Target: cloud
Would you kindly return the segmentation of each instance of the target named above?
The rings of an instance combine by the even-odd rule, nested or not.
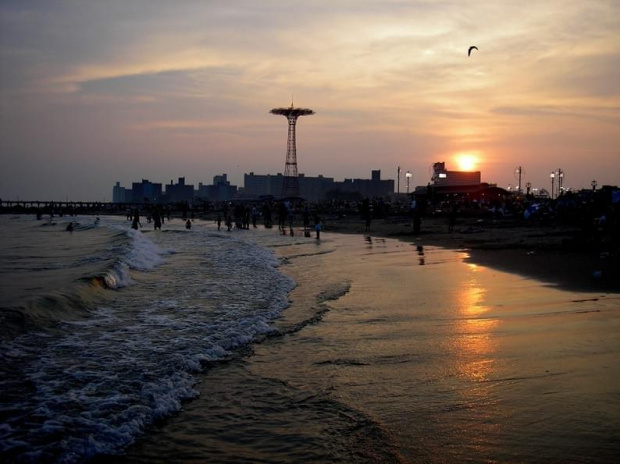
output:
[[[601,123],[616,125],[620,124],[620,107],[581,107],[578,105],[554,106],[548,105],[524,105],[520,106],[501,106],[493,108],[491,112],[495,114],[502,115],[529,117],[547,117],[570,118],[580,118]]]
[[[258,159],[280,160],[286,124],[267,113],[271,107],[289,105],[292,93],[296,104],[314,109],[318,114],[300,123],[300,147],[313,146],[313,169],[324,174],[344,177],[348,168],[360,176],[375,167],[392,172],[392,164],[415,163],[408,156],[414,150],[423,164],[458,151],[477,150],[498,161],[521,146],[540,153],[555,144],[563,146],[554,156],[572,157],[570,144],[561,144],[562,138],[580,131],[580,148],[587,142],[595,148],[591,158],[606,163],[611,156],[606,147],[620,144],[611,129],[618,124],[620,98],[616,81],[620,70],[620,15],[614,2],[546,1],[528,8],[511,1],[336,0],[328,1],[235,0],[231,2],[142,0],[93,2],[27,2],[6,0],[0,4],[0,111],[2,116],[0,157],[4,160],[17,156],[41,161],[41,169],[62,168],[91,149],[96,160],[116,155],[127,162],[145,156],[169,170],[167,155],[174,150],[193,169],[202,162],[201,151],[206,144],[245,169],[246,164],[256,169]],[[24,175],[21,165],[8,166],[0,181]],[[479,52],[467,58],[468,46],[477,44]],[[329,172],[336,157],[340,172]]]

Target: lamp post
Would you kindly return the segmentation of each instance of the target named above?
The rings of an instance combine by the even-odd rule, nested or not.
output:
[[[515,174],[517,175],[518,181],[517,193],[521,193],[522,190],[521,185],[521,181],[523,170],[521,166],[518,166],[516,169]]]
[[[531,187],[531,183],[529,182],[527,182],[526,185],[526,195],[528,195],[529,197]]]
[[[407,171],[405,175],[407,182],[407,195],[409,194],[410,180],[413,176],[414,175],[410,172],[412,171]]]
[[[555,198],[554,197],[554,186],[555,176],[555,172],[553,172],[550,174],[551,182],[551,199]]]
[[[558,195],[562,195],[563,193],[563,186],[562,188],[564,174],[563,170],[559,168],[557,172],[558,174]]]
[[[398,166],[397,171],[397,196],[399,196],[400,192],[400,178],[401,168],[402,167]]]

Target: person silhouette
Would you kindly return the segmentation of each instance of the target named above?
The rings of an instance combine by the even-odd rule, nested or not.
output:
[[[141,227],[140,221],[139,210],[136,208],[134,211],[133,215],[133,219],[131,228],[135,230],[138,230],[139,227]]]
[[[314,217],[314,224],[316,235],[316,239],[319,240],[320,240],[320,233],[322,228],[321,219],[318,215],[319,214],[315,214]]]

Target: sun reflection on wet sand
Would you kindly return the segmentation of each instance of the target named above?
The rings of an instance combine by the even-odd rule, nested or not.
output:
[[[454,355],[454,370],[456,375],[462,382],[457,390],[469,418],[465,422],[471,423],[471,415],[476,416],[477,428],[462,426],[461,434],[468,437],[466,441],[479,452],[486,454],[486,450],[496,444],[496,438],[500,432],[500,417],[506,414],[499,410],[498,400],[494,395],[494,387],[492,380],[497,377],[499,368],[497,355],[498,347],[497,332],[500,322],[497,318],[484,317],[491,309],[486,303],[487,290],[481,283],[486,269],[469,263],[467,267],[468,279],[454,293],[456,313],[456,322],[453,341]]]
[[[458,314],[462,317],[458,318],[454,342],[458,369],[461,375],[474,381],[481,381],[488,380],[493,372],[493,367],[495,363],[494,353],[496,349],[496,341],[492,333],[499,323],[497,319],[484,318],[484,314],[488,312],[490,308],[485,305],[486,290],[481,286],[475,274],[483,271],[483,269],[471,264],[468,269],[470,276],[468,284],[461,287],[454,294],[456,299],[454,307],[458,309]]]

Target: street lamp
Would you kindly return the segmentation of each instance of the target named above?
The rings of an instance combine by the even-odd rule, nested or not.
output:
[[[597,181],[596,180],[592,180],[591,185],[594,193],[596,191],[597,183]]]
[[[515,174],[518,179],[518,185],[517,189],[518,193],[521,193],[521,182],[523,171],[522,167],[520,166],[518,166],[515,171]]]
[[[526,185],[526,195],[528,195],[529,197],[531,187],[531,183],[529,182],[527,182]]]
[[[398,166],[397,171],[397,196],[399,196],[400,192],[400,178],[401,168],[402,167]]]
[[[558,193],[560,196],[563,192],[563,188],[562,186],[563,182],[564,172],[563,173],[562,169],[558,169],[557,174],[558,172]]]
[[[413,175],[411,172],[412,171],[407,171],[405,175],[407,182],[407,194],[409,194],[410,179],[414,176]]]
[[[550,174],[551,182],[551,188],[552,186],[551,193],[551,199],[555,198],[554,197],[554,188],[555,172],[553,172]]]

